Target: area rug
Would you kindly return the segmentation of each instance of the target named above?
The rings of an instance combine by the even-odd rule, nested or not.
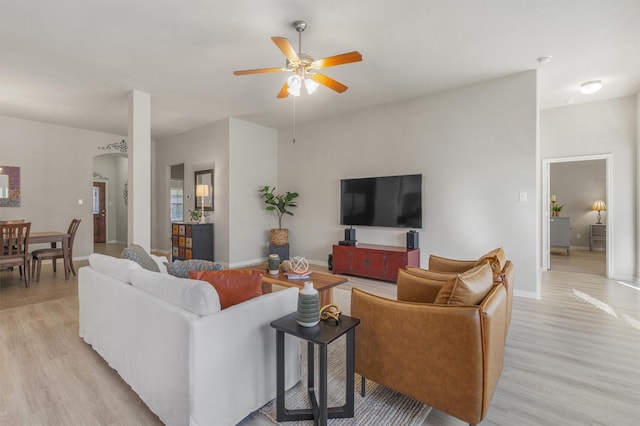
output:
[[[360,376],[355,374],[355,396],[354,400],[355,414],[354,418],[338,419],[329,419],[328,424],[333,426],[370,425],[400,425],[415,426],[422,425],[430,412],[431,407],[369,380],[365,382],[366,397],[360,396]],[[346,375],[345,354],[346,335],[328,345],[328,407],[345,405],[345,379]],[[306,357],[307,353],[306,342],[301,342],[302,381],[285,393],[286,409],[309,408],[309,403],[306,382]],[[349,314],[350,300],[350,292],[342,289],[334,289],[334,302],[345,314]],[[276,417],[276,404],[274,399],[258,411],[264,415],[275,424],[278,424]],[[298,426],[314,424],[311,420],[298,422],[286,422],[286,425]],[[314,365],[318,366],[317,357]]]

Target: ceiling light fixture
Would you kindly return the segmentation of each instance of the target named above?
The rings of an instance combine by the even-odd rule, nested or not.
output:
[[[294,74],[287,78],[287,86],[288,84],[287,92],[293,96],[298,97],[296,96],[300,96],[300,90],[302,82],[301,78],[298,75]]]
[[[580,92],[584,94],[592,94],[598,91],[602,88],[603,85],[601,80],[592,80],[581,84],[580,88]]]

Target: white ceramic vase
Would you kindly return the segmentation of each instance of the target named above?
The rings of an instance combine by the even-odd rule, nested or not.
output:
[[[320,308],[318,291],[313,287],[313,283],[307,280],[304,284],[304,288],[299,292],[297,314],[297,320],[298,324],[304,327],[312,327],[317,325],[320,320]]]

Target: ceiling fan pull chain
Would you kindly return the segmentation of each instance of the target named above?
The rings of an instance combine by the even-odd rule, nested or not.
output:
[[[294,145],[296,141],[295,134],[296,136],[296,96],[292,96],[293,100],[293,141]]]

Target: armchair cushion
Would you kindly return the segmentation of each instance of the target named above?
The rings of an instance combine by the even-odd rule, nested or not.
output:
[[[413,267],[408,267],[405,269],[399,269],[397,280],[397,299],[401,301],[424,303],[433,303],[441,288],[447,281],[456,278],[457,274],[432,272]]]
[[[506,256],[502,247],[499,247],[483,255],[476,263],[476,265],[481,265],[488,261],[490,265],[493,275],[494,281],[499,281],[501,274],[506,263]]]
[[[448,281],[443,285],[436,297],[434,303],[438,304],[459,305],[476,305],[480,303],[490,291],[493,286],[493,276],[491,268],[487,260],[481,265],[477,266],[462,274],[458,274],[456,278]]]
[[[189,275],[191,279],[206,281],[212,285],[217,291],[222,309],[241,303],[255,297],[262,295],[262,272],[255,270],[224,270],[222,271],[189,271]]]

